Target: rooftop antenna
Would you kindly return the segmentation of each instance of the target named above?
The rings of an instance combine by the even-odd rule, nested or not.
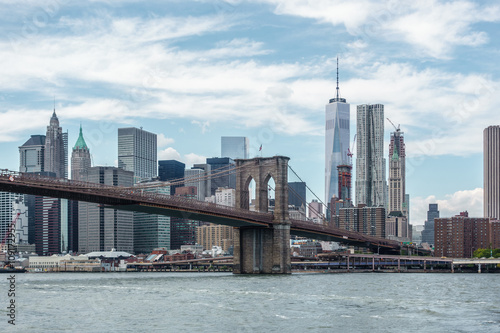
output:
[[[338,63],[338,55],[337,58],[337,81],[336,94],[336,98],[338,101],[339,97],[339,75],[338,66],[339,68]]]

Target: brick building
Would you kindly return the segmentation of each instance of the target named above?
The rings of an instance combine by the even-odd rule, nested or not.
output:
[[[435,235],[435,256],[440,257],[444,256],[448,257],[465,258],[469,258],[473,256],[473,252],[480,248],[489,248],[491,244],[494,248],[499,246],[498,242],[499,230],[498,221],[491,222],[489,218],[482,218],[468,217],[468,213],[462,213],[454,217],[444,218],[436,218],[434,227]]]

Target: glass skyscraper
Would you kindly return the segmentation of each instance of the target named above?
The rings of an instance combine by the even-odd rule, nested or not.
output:
[[[351,163],[348,159],[348,153],[350,138],[350,104],[346,103],[346,99],[339,97],[338,78],[337,81],[337,92],[336,97],[329,100],[329,104],[326,105],[325,132],[325,202],[329,202],[334,195],[338,197],[338,190],[339,186],[337,166]]]
[[[249,159],[249,139],[246,137],[221,137],[221,157],[228,157],[232,159]]]

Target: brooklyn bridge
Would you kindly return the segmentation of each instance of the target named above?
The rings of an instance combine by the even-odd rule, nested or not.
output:
[[[0,191],[37,195],[94,203],[115,209],[185,218],[235,227],[233,273],[258,274],[287,274],[291,272],[291,267],[289,246],[290,234],[318,240],[339,242],[348,245],[367,248],[376,253],[394,254],[399,253],[400,243],[395,241],[337,228],[328,222],[316,223],[289,218],[288,205],[288,157],[276,156],[235,160],[236,166],[232,172],[236,172],[236,208],[176,196],[154,193],[140,186],[130,187],[119,187],[43,176],[6,170],[0,170]],[[275,207],[273,212],[268,212],[268,183],[272,177],[275,183]],[[249,211],[249,185],[252,179],[255,181],[255,211]]]

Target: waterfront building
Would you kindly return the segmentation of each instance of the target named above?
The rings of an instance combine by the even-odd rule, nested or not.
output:
[[[8,192],[0,192],[0,239],[5,239],[8,233],[14,231],[15,239],[11,245],[20,244],[28,244],[28,212],[25,203],[25,197],[23,194],[19,194]],[[15,225],[11,230],[12,221],[17,218]],[[16,213],[20,213],[19,217]]]
[[[209,223],[192,220],[187,218],[171,217],[170,228],[171,228],[170,237],[171,235],[170,248],[174,250],[180,249],[182,245],[193,245],[197,242],[196,233],[197,227],[204,225],[208,225]],[[182,187],[176,187],[174,195],[179,196],[188,199],[192,200],[196,200],[197,196],[197,188],[193,186],[186,186]]]
[[[357,106],[357,143],[356,166],[355,196],[357,205],[364,204],[370,207],[386,207],[387,200],[386,161],[384,157],[384,106],[380,104],[369,105],[366,104]]]
[[[337,78],[336,97],[332,98],[325,107],[325,201],[329,202],[332,197],[338,193],[338,175],[337,166],[348,164],[348,155],[350,139],[350,104],[347,103],[345,98],[341,98],[339,94],[338,65],[338,58],[337,60]]]
[[[124,170],[134,172],[134,183],[143,180],[154,178],[157,176],[157,135],[141,129],[131,127],[129,128],[118,128],[118,167]]]
[[[193,168],[184,170],[184,175],[185,183],[184,181],[185,186],[192,186],[196,187],[197,191],[197,200],[201,201],[205,201],[205,197],[210,196],[210,191],[209,184],[207,180],[209,174],[203,168],[191,167]],[[206,190],[208,186],[208,191]]]
[[[171,217],[162,215],[150,214],[138,212],[134,212],[134,253],[151,253],[156,248],[161,248],[170,249],[170,222]],[[142,191],[162,194],[165,195],[170,195],[170,187],[165,182],[157,181],[145,181],[136,185],[146,185],[151,186],[142,190]]]
[[[80,202],[78,210],[79,220],[78,244],[80,252],[84,253],[94,251],[109,251],[114,248],[119,251],[133,252],[134,242],[133,212],[106,208],[102,205],[92,203]],[[113,186],[123,186],[128,187],[133,186],[134,180],[134,176],[133,172],[124,170],[120,168],[99,166],[97,167],[91,167],[88,172],[87,181],[89,182]]]
[[[249,159],[249,139],[246,137],[221,137],[221,157],[228,157],[232,159]]]
[[[500,219],[500,126],[490,126],[483,130],[483,162],[484,191],[483,193],[484,217],[490,217],[496,219]]]
[[[440,257],[469,258],[473,256],[473,252],[480,248],[487,249],[492,245],[492,238],[490,218],[484,218],[468,217],[468,213],[462,213],[459,215],[448,218],[437,218],[434,220],[435,236],[434,256]]]
[[[235,164],[232,158],[227,157],[223,157],[219,158],[215,157],[206,159],[206,164],[210,165],[211,170],[211,174],[214,175],[211,180],[211,195],[215,195],[215,191],[220,187],[225,188],[236,188],[236,173],[234,172]]]
[[[429,204],[429,209],[427,213],[427,220],[426,220],[424,225],[424,229],[422,232],[422,243],[426,243],[430,245],[431,246],[433,246],[435,242],[434,237],[435,231],[434,222],[436,218],[439,218],[439,214],[438,205],[437,203],[435,204]]]

